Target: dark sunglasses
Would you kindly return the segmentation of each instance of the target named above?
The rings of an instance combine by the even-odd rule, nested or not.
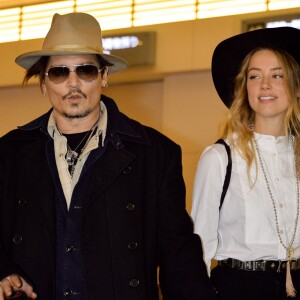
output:
[[[47,72],[45,72],[45,75],[48,76],[49,80],[54,83],[56,84],[64,82],[68,77],[71,71],[72,72],[76,72],[77,76],[81,79],[85,81],[90,82],[96,79],[97,79],[98,75],[105,67],[99,68],[97,66],[90,64],[83,64],[79,65],[75,65],[71,66],[76,68],[72,70],[69,67],[65,66],[57,66],[49,68]]]

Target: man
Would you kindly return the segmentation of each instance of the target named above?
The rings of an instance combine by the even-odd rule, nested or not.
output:
[[[193,232],[193,226],[185,208],[185,190],[182,174],[180,147],[153,129],[144,126],[120,113],[113,100],[103,95],[101,89],[107,85],[108,74],[127,68],[126,62],[120,58],[103,53],[100,25],[92,16],[82,13],[73,13],[65,15],[55,15],[41,50],[23,54],[15,62],[27,70],[24,80],[24,85],[32,76],[39,76],[41,92],[49,97],[52,107],[49,112],[26,125],[9,133],[0,139],[0,180],[1,185],[0,218],[0,279],[0,300],[15,293],[15,298],[21,292],[31,299],[51,300],[56,299],[104,299],[153,300],[158,299],[157,272],[159,268],[159,281],[164,299],[211,299],[213,294],[203,261],[200,240]]]

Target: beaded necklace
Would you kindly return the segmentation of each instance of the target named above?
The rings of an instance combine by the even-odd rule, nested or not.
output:
[[[296,297],[296,291],[293,285],[291,276],[290,271],[290,263],[293,257],[294,250],[293,246],[295,239],[298,225],[299,217],[299,201],[300,203],[299,196],[300,192],[299,191],[299,178],[297,170],[296,159],[296,155],[294,150],[293,153],[293,158],[294,172],[296,179],[297,185],[296,183],[297,189],[297,211],[294,228],[292,236],[290,242],[286,244],[283,241],[280,233],[278,219],[278,215],[274,198],[270,185],[264,165],[261,152],[258,144],[256,140],[255,135],[253,138],[256,151],[258,157],[258,161],[263,174],[263,175],[269,195],[271,199],[275,217],[277,235],[279,239],[280,243],[286,251],[287,262],[286,275],[286,290],[289,297]],[[293,135],[289,134],[290,141],[293,149],[294,149],[294,142]]]

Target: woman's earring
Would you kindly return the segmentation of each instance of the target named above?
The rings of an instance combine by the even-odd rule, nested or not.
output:
[[[107,88],[108,87],[108,83],[106,82],[107,83],[102,83],[102,87]]]

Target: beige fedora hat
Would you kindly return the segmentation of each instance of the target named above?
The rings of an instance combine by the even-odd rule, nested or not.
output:
[[[43,56],[71,55],[86,54],[98,54],[113,65],[109,67],[109,73],[113,73],[125,69],[128,65],[126,61],[119,57],[103,53],[101,28],[97,20],[91,15],[84,13],[70,13],[65,15],[55,14],[53,17],[51,27],[44,40],[41,50],[25,53],[19,56],[15,60],[17,64],[26,69],[30,68]]]

